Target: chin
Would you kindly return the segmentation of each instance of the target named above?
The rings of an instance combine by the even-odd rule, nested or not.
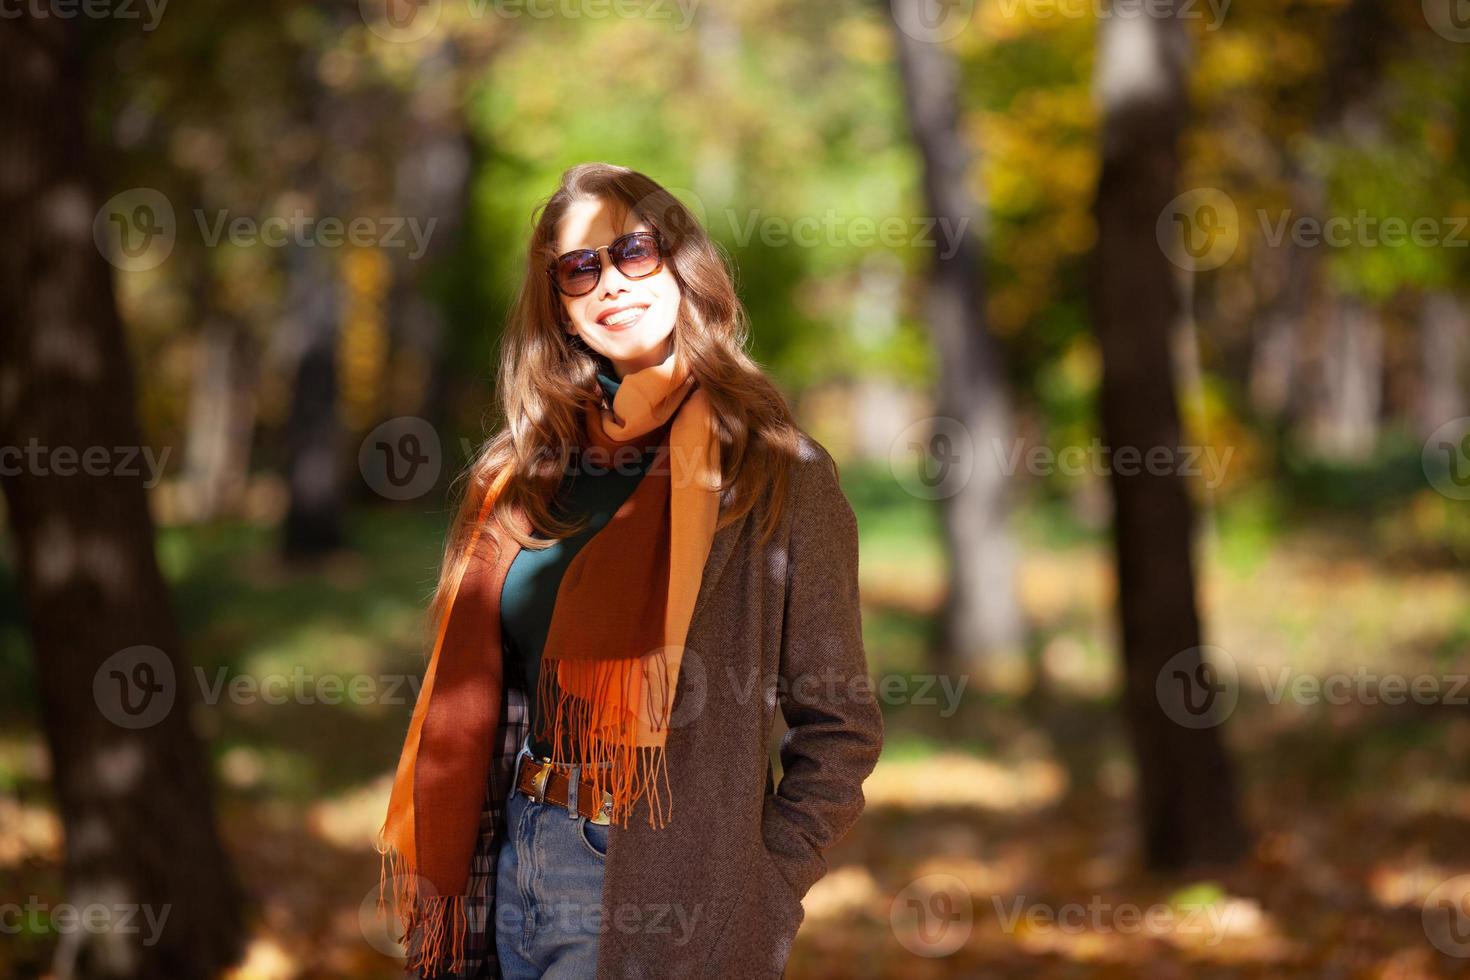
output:
[[[673,334],[673,322],[660,326],[640,322],[635,330],[636,336],[630,336],[602,331],[603,347],[606,356],[620,360],[629,361],[650,356],[656,351],[666,351]]]

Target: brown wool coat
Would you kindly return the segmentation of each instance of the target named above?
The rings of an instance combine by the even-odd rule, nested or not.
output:
[[[643,804],[626,826],[612,825],[606,859],[596,980],[781,977],[803,915],[802,898],[828,868],[824,853],[850,829],[864,806],[862,787],[880,752],[884,724],[871,686],[861,633],[856,522],[827,450],[803,434],[779,531],[762,550],[755,545],[768,503],[760,501],[746,517],[715,534],[695,606],[666,749],[674,802],[671,822],[660,830],[649,826]],[[492,868],[501,829],[491,815],[505,793],[518,739],[503,716],[478,861]],[[776,711],[781,709],[789,729],[778,747],[784,777],[775,790],[768,748]],[[493,927],[489,925],[484,975],[495,976]],[[492,882],[483,922],[494,923]],[[519,692],[507,692],[508,704],[519,701]]]

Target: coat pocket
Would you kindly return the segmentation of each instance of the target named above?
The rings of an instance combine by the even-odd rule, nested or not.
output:
[[[794,938],[804,917],[803,907],[767,849],[760,843],[734,901],[734,906],[719,935],[706,968],[706,975],[725,977],[778,978],[783,976]]]

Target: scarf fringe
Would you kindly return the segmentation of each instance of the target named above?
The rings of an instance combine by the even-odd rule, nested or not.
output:
[[[470,929],[465,895],[444,896],[424,893],[423,889],[432,890],[432,884],[411,870],[405,855],[397,848],[383,843],[381,837],[375,846],[381,856],[380,882],[377,906],[379,920],[383,919],[390,901],[393,913],[404,925],[403,935],[395,937],[406,949],[406,969],[424,977],[437,976],[444,972],[461,972],[465,965],[465,945]]]
[[[536,735],[550,743],[553,765],[588,764],[583,772],[592,778],[594,797],[600,800],[603,792],[612,793],[612,819],[625,827],[638,800],[647,799],[650,825],[660,829],[672,819],[672,794],[669,786],[666,751],[661,736],[655,744],[638,744],[640,712],[636,708],[641,698],[651,731],[665,734],[671,707],[666,649],[660,649],[644,657],[605,660],[543,659],[536,689],[542,723]]]

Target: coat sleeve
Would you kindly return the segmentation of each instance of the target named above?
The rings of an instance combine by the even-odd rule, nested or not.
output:
[[[765,799],[762,830],[767,848],[799,899],[828,871],[824,852],[846,834],[864,808],[863,782],[876,765],[883,741],[883,721],[873,688],[863,644],[858,576],[858,536],[855,515],[838,482],[835,465],[826,450],[812,443],[815,457],[797,462],[788,560],[778,699],[789,728],[779,745],[783,776],[775,792]]]

